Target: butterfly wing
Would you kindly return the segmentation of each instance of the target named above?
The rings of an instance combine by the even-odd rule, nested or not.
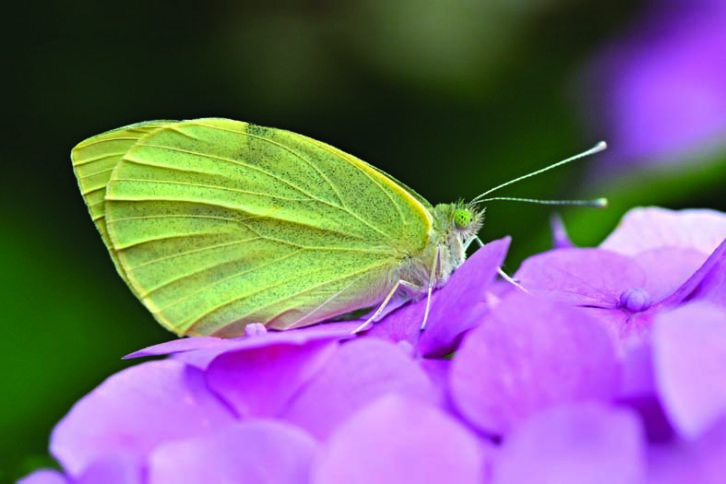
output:
[[[100,233],[109,251],[118,271],[124,279],[128,281],[113,248],[106,228],[105,209],[105,192],[113,170],[131,146],[148,133],[164,125],[176,121],[153,121],[151,122],[139,123],[112,130],[90,138],[77,145],[73,150],[71,155],[74,169],[81,193],[87,205],[92,219]]]
[[[111,247],[130,287],[163,325],[179,334],[238,335],[246,324],[257,321],[278,329],[303,326],[377,303],[392,284],[391,275],[407,256],[423,252],[431,227],[431,212],[413,195],[371,166],[326,144],[290,132],[219,119],[201,120],[143,125],[147,131],[131,144],[113,169],[106,186],[102,214]]]

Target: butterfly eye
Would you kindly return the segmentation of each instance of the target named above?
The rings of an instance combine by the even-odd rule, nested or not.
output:
[[[464,229],[468,228],[472,221],[472,214],[470,210],[466,209],[456,209],[454,212],[454,222],[457,229]]]

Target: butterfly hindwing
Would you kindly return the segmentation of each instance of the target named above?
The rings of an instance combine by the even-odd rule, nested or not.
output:
[[[107,247],[119,273],[128,282],[111,243],[106,227],[105,206],[106,187],[111,177],[113,170],[131,146],[144,136],[160,127],[176,121],[154,121],[135,124],[112,130],[90,138],[78,144],[72,151],[71,158],[81,193],[88,207],[89,212]]]

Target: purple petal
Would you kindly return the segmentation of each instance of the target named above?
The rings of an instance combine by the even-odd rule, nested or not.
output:
[[[452,359],[431,359],[425,358],[419,360],[421,369],[426,373],[433,385],[433,390],[436,397],[433,401],[437,402],[440,407],[453,412],[454,408],[450,401],[448,394],[448,387],[449,375]]]
[[[543,295],[553,300],[581,306],[593,306],[603,308],[618,308],[621,296],[627,289],[644,287],[646,278],[642,268],[631,258],[601,249],[583,249],[575,248],[549,251],[529,258],[523,262],[515,277],[530,292]]]
[[[365,337],[377,338],[395,343],[406,342],[416,349],[421,333],[420,328],[422,321],[425,308],[425,298],[404,305],[388,315],[379,322],[373,324],[373,326],[365,333]],[[431,304],[432,306],[437,303],[438,295],[438,291],[433,293]]]
[[[311,462],[317,447],[315,440],[301,430],[290,425],[277,421],[253,420],[229,426],[216,433],[166,444],[156,449],[151,456],[149,474],[151,483],[253,483],[257,484],[296,483],[308,482]]]
[[[95,484],[99,483],[108,484],[141,484],[145,482],[144,478],[143,465],[136,456],[130,454],[118,453],[106,455],[94,461],[86,468],[78,479],[74,480],[74,484]]]
[[[694,442],[677,442],[668,446],[652,446],[649,455],[649,469],[648,484],[723,484],[726,473],[726,422],[726,418],[715,425],[698,440]]]
[[[234,415],[208,390],[201,371],[173,360],[144,363],[115,374],[78,402],[54,429],[51,439],[51,452],[71,475],[78,475],[93,462],[105,456],[121,453],[133,454],[142,458],[159,443],[203,434],[234,421]]]
[[[652,357],[652,350],[649,341],[641,341],[635,344],[629,344],[623,345],[622,366],[622,376],[620,389],[618,393],[618,401],[627,405],[639,414],[646,433],[650,442],[664,442],[670,440],[674,434],[673,429],[665,415],[657,394],[655,380]]]
[[[661,301],[672,294],[694,274],[704,262],[703,254],[694,249],[674,248],[649,249],[638,254],[636,258],[637,262],[643,269],[647,277],[644,287],[653,302]]]
[[[421,333],[420,328],[425,306],[425,298],[413,304],[408,305],[391,314],[371,329],[369,335],[393,341],[407,340],[424,356],[442,356],[455,349],[463,333],[475,326],[488,308],[485,295],[487,287],[494,281],[498,268],[502,265],[511,239],[506,237],[487,244],[476,252],[460,267],[453,273],[446,285],[435,293],[432,298],[430,312],[425,332]]]
[[[467,335],[454,358],[450,374],[450,388],[453,401],[464,416],[480,430],[499,434],[506,433],[512,426],[540,410],[558,403],[591,399],[610,400],[615,394],[619,385],[620,372],[612,341],[606,330],[581,309],[556,304],[530,296],[514,293],[503,301],[482,324]]]
[[[657,316],[653,337],[653,346],[656,381],[665,410],[672,423],[683,437],[693,439],[699,436],[720,418],[726,416],[726,309],[698,301]]]
[[[356,328],[355,324],[333,322],[299,329],[284,331],[265,331],[238,338],[194,337],[182,338],[145,348],[128,355],[124,358],[131,358],[151,356],[172,355],[188,364],[204,369],[215,357],[228,351],[260,348],[282,344],[302,345],[309,341],[328,340],[341,340],[353,337],[352,331]]]
[[[485,457],[480,445],[473,434],[455,420],[434,407],[416,400],[391,395],[380,399],[364,408],[339,427],[331,437],[326,451],[321,454],[313,473],[313,483],[318,484],[365,484],[433,483],[482,484],[485,477]]]
[[[619,393],[620,397],[624,398],[650,396],[656,393],[652,356],[652,350],[649,342],[638,342],[624,347],[624,351],[622,355],[622,375]]]
[[[394,344],[371,338],[362,338],[343,344],[336,353],[326,363],[325,367],[301,391],[297,397],[283,413],[282,417],[306,429],[319,438],[325,438],[344,420],[357,410],[378,397],[390,393],[397,393],[428,401],[436,400],[436,395],[430,380],[416,362]],[[283,380],[280,385],[287,384]]]
[[[632,484],[642,483],[645,476],[645,451],[641,429],[637,417],[626,411],[591,403],[552,408],[533,417],[515,430],[505,441],[499,458],[494,467],[494,484],[518,484],[532,482],[540,484]]]
[[[269,340],[267,346],[255,345],[248,345],[242,349],[230,350],[214,359],[207,368],[207,379],[209,386],[231,404],[240,416],[251,417],[276,416],[281,412],[291,399],[324,365],[328,364],[338,347],[338,342],[334,339],[308,340],[306,344],[298,344],[298,340],[291,338],[277,337],[273,345]]]
[[[452,275],[447,283],[439,292],[438,297],[431,309],[426,329],[420,337],[419,348],[423,356],[442,356],[455,349],[463,333],[477,325],[482,316],[488,309],[485,296],[486,288],[495,280],[498,270],[502,265],[511,241],[509,236],[486,244],[476,252],[460,267]]]
[[[726,238],[714,251],[692,277],[673,293],[672,295],[662,302],[662,306],[675,306],[683,302],[696,300],[707,301],[724,306],[726,306]]]
[[[227,339],[208,336],[194,336],[190,337],[180,338],[155,345],[139,350],[125,356],[124,359],[128,359],[140,357],[166,355],[189,351],[212,349],[216,349],[221,347],[226,348],[234,345],[238,339],[245,339],[243,338],[237,338]]]
[[[626,405],[639,414],[646,434],[650,442],[664,442],[670,440],[674,434],[673,429],[664,413],[663,409],[657,394],[652,357],[652,350],[649,339],[640,340],[630,339],[621,344],[621,382],[617,398],[618,402]]]
[[[17,484],[68,484],[69,482],[61,472],[55,470],[45,469],[41,469],[30,474],[17,481]]]
[[[726,237],[726,214],[712,210],[696,209],[676,211],[656,207],[632,209],[624,216],[615,231],[602,243],[600,247],[620,254],[633,256],[649,250],[667,247],[696,250],[702,254],[702,260],[694,262],[700,265],[721,243]]]
[[[559,214],[556,214],[551,217],[550,224],[552,229],[553,249],[573,248],[576,247],[574,243],[571,240],[567,232],[564,222]]]

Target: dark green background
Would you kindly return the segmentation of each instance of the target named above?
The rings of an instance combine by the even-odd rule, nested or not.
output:
[[[106,130],[142,120],[222,116],[287,129],[320,139],[369,161],[408,184],[434,203],[470,197],[503,181],[590,147],[599,137],[583,128],[585,117],[598,118],[602,113],[580,110],[590,86],[575,86],[580,71],[598,49],[638,21],[643,5],[627,1],[528,0],[519,2],[404,0],[281,2],[185,2],[132,0],[112,3],[84,1],[44,3],[16,2],[4,12],[4,109],[2,195],[0,366],[2,370],[0,410],[0,480],[17,476],[44,462],[50,430],[74,402],[109,375],[129,364],[119,359],[126,353],[173,337],[158,326],[117,275],[80,196],[70,165],[69,150],[80,140]],[[581,188],[587,161],[531,181],[502,194],[547,198],[610,196],[612,209],[564,211],[576,240],[596,244],[628,206],[657,203],[672,207],[703,206],[726,209],[718,191],[724,180],[723,168],[661,177],[653,175],[608,186]],[[482,237],[486,240],[509,234],[514,236],[508,267],[512,271],[523,256],[547,248],[550,208],[515,204],[491,204]]]

